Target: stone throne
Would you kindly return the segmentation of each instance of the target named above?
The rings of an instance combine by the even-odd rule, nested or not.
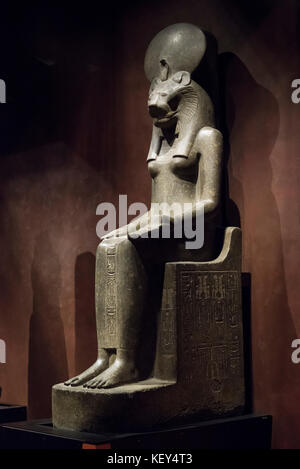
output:
[[[138,227],[126,226],[109,235],[98,247],[96,273],[96,303],[99,347],[107,358],[106,370],[98,378],[90,371],[89,378],[77,377],[53,387],[53,423],[55,427],[88,432],[127,431],[150,428],[157,425],[194,419],[206,419],[242,414],[245,402],[242,313],[241,302],[241,229],[227,226],[218,236],[220,221],[220,182],[222,151],[220,133],[215,128],[212,103],[206,92],[191,77],[207,53],[205,36],[198,27],[182,23],[166,28],[154,38],[147,51],[145,65],[146,74],[151,82],[148,106],[154,122],[152,139],[147,161],[152,180],[152,202],[192,201],[195,214],[198,202],[203,204],[206,220],[204,245],[199,251],[184,249],[182,243],[172,240],[137,241],[131,234]],[[152,358],[145,354],[149,366],[147,376],[141,373],[109,386],[109,371],[118,360],[119,348],[121,358],[131,336],[124,326],[142,334],[140,310],[146,308],[149,277],[147,265],[152,263],[159,259],[163,278],[158,310],[151,313],[157,317]],[[139,230],[150,231],[149,213],[140,221]],[[137,362],[140,350],[132,348],[130,353]],[[124,313],[129,303],[131,309]]]

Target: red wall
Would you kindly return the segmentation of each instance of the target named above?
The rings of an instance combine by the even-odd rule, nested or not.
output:
[[[55,129],[46,132],[37,115],[18,146],[2,153],[0,164],[0,254],[0,337],[7,342],[7,364],[0,364],[0,384],[3,389],[2,402],[29,403],[29,415],[35,418],[50,415],[50,386],[87,367],[96,355],[96,344],[93,293],[95,252],[98,241],[95,231],[97,221],[96,206],[103,201],[117,202],[118,194],[128,194],[129,201],[150,202],[150,182],[145,161],[151,134],[151,124],[146,107],[148,84],[143,72],[143,58],[148,42],[163,27],[176,22],[192,22],[213,33],[219,44],[221,78],[226,114],[226,130],[230,151],[228,166],[230,196],[239,210],[243,235],[243,269],[252,275],[252,306],[253,395],[255,412],[270,413],[274,416],[273,446],[284,448],[300,448],[300,405],[298,399],[300,380],[300,366],[291,362],[291,341],[300,336],[299,260],[300,256],[299,185],[300,106],[291,102],[291,81],[300,78],[298,8],[296,0],[278,2],[264,1],[258,3],[210,0],[177,2],[166,0],[129,4],[116,15],[99,18],[102,27],[97,27],[97,19],[93,19],[93,28],[44,28],[48,17],[40,13],[36,35],[31,38],[31,51],[40,57],[51,57],[55,63],[51,68],[52,114]]]

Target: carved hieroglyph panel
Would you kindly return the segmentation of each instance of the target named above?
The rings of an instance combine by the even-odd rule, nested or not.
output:
[[[183,365],[179,371],[182,379],[186,382],[192,382],[199,381],[208,384],[212,392],[217,393],[222,391],[225,381],[243,376],[243,348],[242,329],[240,272],[234,271],[179,271],[179,285],[178,310],[179,318],[179,342],[180,346],[179,355],[183,355],[180,360]]]
[[[176,350],[176,290],[175,285],[170,282],[164,289],[163,294],[163,299],[161,313],[161,320],[160,343],[160,349],[162,354],[174,354]]]
[[[117,339],[117,296],[116,273],[116,246],[111,247],[107,248],[106,255],[105,287],[105,300],[104,323],[104,328],[105,334],[104,339],[106,347],[116,347]]]

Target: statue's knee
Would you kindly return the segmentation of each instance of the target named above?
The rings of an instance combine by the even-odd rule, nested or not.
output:
[[[114,237],[110,238],[107,238],[100,242],[97,248],[97,254],[104,251],[108,251],[106,250],[110,248],[116,247],[121,244],[128,243],[129,241],[127,237]]]
[[[115,244],[116,243],[112,242],[114,238],[110,239],[105,239],[99,243],[98,247],[97,248],[97,254],[102,252],[106,250],[107,250],[108,247],[111,247],[115,245]]]

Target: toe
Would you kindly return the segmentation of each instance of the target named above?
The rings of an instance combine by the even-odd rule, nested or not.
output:
[[[97,387],[97,382],[98,384],[97,380],[93,380],[89,385],[89,388],[95,389],[93,388]]]
[[[114,381],[113,379],[109,379],[107,380],[103,383],[103,387],[106,388],[108,388],[114,386]]]
[[[79,379],[75,379],[71,381],[70,384],[71,386],[75,386],[79,384],[80,384],[80,380]]]
[[[104,383],[105,383],[105,380],[102,379],[98,381],[98,385],[97,388],[102,388]]]
[[[77,379],[73,378],[68,380],[63,384],[67,385],[67,386],[72,384],[72,383]]]

